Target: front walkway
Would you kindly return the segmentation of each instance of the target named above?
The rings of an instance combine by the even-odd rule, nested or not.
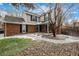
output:
[[[78,42],[79,42],[79,37],[75,37],[66,35],[61,35],[63,34],[56,35],[58,36],[56,37],[60,39],[55,39],[56,38],[50,39],[43,37],[41,36],[44,35],[48,35],[48,33],[33,33],[29,34],[25,34],[17,35],[13,36],[5,37],[0,38],[0,39],[7,38],[30,38],[34,40],[39,40],[37,41],[42,40],[55,43],[62,43],[60,44],[65,43]],[[52,35],[51,32],[50,34]],[[63,39],[63,40],[62,41],[62,39]]]

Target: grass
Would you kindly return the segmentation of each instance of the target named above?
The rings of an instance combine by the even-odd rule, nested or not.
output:
[[[16,38],[7,38],[9,39],[4,39],[0,40],[0,55],[3,56],[9,56],[13,55],[18,56],[26,56],[24,55],[28,56],[26,55],[31,56],[29,55],[34,56],[32,55],[37,56],[37,55],[40,56],[44,55],[47,56],[78,56],[79,54],[79,43],[73,42],[75,43],[71,43],[57,44],[53,43],[44,41],[41,41],[37,40],[39,41],[33,40],[33,41],[30,39],[24,39],[20,38],[22,39]],[[28,48],[30,49],[27,49]]]
[[[4,39],[0,40],[0,55],[3,56],[1,55],[5,56],[10,55],[16,54],[15,53],[20,51],[31,46],[31,43],[34,42],[30,39],[25,39],[13,38],[7,38],[9,39]]]

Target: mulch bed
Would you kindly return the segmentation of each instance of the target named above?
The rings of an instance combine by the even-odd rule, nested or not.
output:
[[[79,43],[70,43],[60,44],[56,44],[48,42],[43,41],[41,42],[37,42],[32,44],[32,47],[24,49],[23,51],[19,52],[18,52],[14,55],[19,56],[78,56],[79,54]]]

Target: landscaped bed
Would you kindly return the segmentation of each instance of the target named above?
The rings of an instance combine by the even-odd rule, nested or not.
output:
[[[7,38],[9,39],[4,39],[0,40],[0,55],[4,55],[3,56],[7,55],[22,56],[29,56],[27,55],[32,56],[72,56],[70,55],[75,56],[77,55],[78,57],[79,53],[79,43],[78,42],[68,43],[59,44],[58,42],[58,44],[56,43],[44,41],[38,40],[24,39],[20,38],[22,39],[16,38]]]

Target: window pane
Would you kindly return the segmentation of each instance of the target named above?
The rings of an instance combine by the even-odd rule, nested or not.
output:
[[[32,21],[37,21],[37,16],[32,16]]]

